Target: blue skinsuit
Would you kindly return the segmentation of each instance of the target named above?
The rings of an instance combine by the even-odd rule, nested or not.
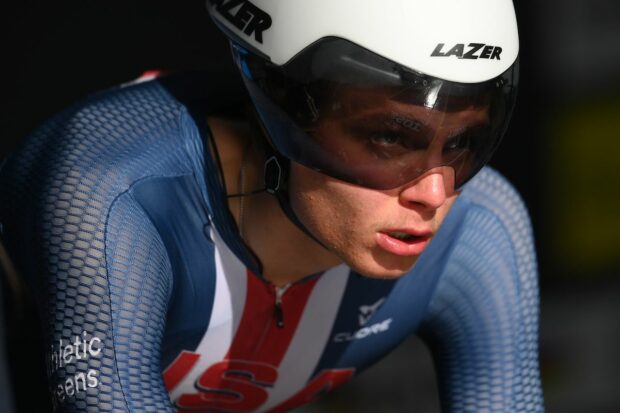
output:
[[[3,240],[20,271],[32,285],[38,299],[46,338],[47,368],[54,405],[60,411],[262,411],[282,411],[312,399],[317,392],[334,387],[380,359],[411,334],[420,334],[429,344],[438,368],[442,407],[444,412],[539,412],[543,410],[538,364],[538,293],[536,264],[529,218],[518,195],[502,177],[487,167],[466,186],[436,237],[410,273],[397,280],[366,279],[343,267],[309,277],[282,295],[283,327],[277,327],[277,311],[273,311],[279,293],[260,278],[260,270],[237,234],[208,144],[205,113],[218,111],[217,106],[186,101],[179,85],[158,80],[100,93],[54,117],[29,137],[0,170],[0,217]],[[209,101],[231,99],[212,91]],[[251,328],[258,323],[266,324],[259,333]]]

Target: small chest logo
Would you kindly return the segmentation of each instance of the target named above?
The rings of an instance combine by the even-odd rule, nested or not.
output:
[[[370,305],[363,305],[359,307],[359,314],[358,319],[360,327],[363,327],[368,321],[385,300],[385,298],[382,298],[375,303]]]
[[[339,333],[334,336],[334,341],[340,343],[362,339],[372,335],[379,334],[388,330],[393,320],[389,318],[371,325],[367,325],[368,322],[386,299],[382,298],[373,304],[360,306],[358,317],[359,329],[349,332],[343,332]]]
[[[438,43],[430,56],[433,57],[443,57],[454,56],[460,59],[494,59],[501,60],[502,47],[497,46],[488,45],[480,43],[470,43],[467,45],[460,43],[456,44],[447,50],[444,43]]]
[[[260,43],[263,43],[263,32],[271,27],[272,21],[271,16],[247,0],[210,0],[210,3],[214,6],[216,11],[236,27],[248,36],[254,35],[255,40]]]

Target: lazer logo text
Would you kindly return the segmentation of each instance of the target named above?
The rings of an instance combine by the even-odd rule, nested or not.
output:
[[[443,57],[454,56],[460,59],[494,59],[501,60],[500,56],[502,52],[502,48],[498,46],[487,45],[480,43],[470,43],[467,45],[460,43],[453,46],[446,51],[445,50],[445,43],[439,43],[435,48],[431,54],[431,57]]]
[[[223,17],[248,36],[254,35],[255,40],[260,43],[263,43],[263,32],[271,27],[272,21],[271,16],[253,4],[249,1],[245,0],[210,0],[210,3],[214,6],[216,11]]]

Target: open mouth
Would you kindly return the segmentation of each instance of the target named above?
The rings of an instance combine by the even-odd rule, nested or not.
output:
[[[416,236],[408,233],[395,231],[394,231],[386,233],[391,237],[407,243],[423,240],[429,237],[424,236]]]
[[[409,232],[394,230],[390,230],[383,232],[378,232],[376,238],[377,243],[379,247],[390,253],[401,256],[409,256],[420,255],[426,248],[430,242],[433,234],[430,232],[420,232],[417,234],[413,234]]]

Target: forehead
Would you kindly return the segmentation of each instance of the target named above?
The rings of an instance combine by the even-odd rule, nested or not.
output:
[[[486,122],[489,117],[489,105],[483,97],[473,96],[436,96],[428,95],[424,98],[418,96],[411,98],[409,91],[403,90],[397,91],[385,88],[360,88],[349,87],[340,89],[332,104],[333,113],[350,118],[390,118],[395,121],[410,119],[424,124],[437,122],[446,123],[479,123]]]

